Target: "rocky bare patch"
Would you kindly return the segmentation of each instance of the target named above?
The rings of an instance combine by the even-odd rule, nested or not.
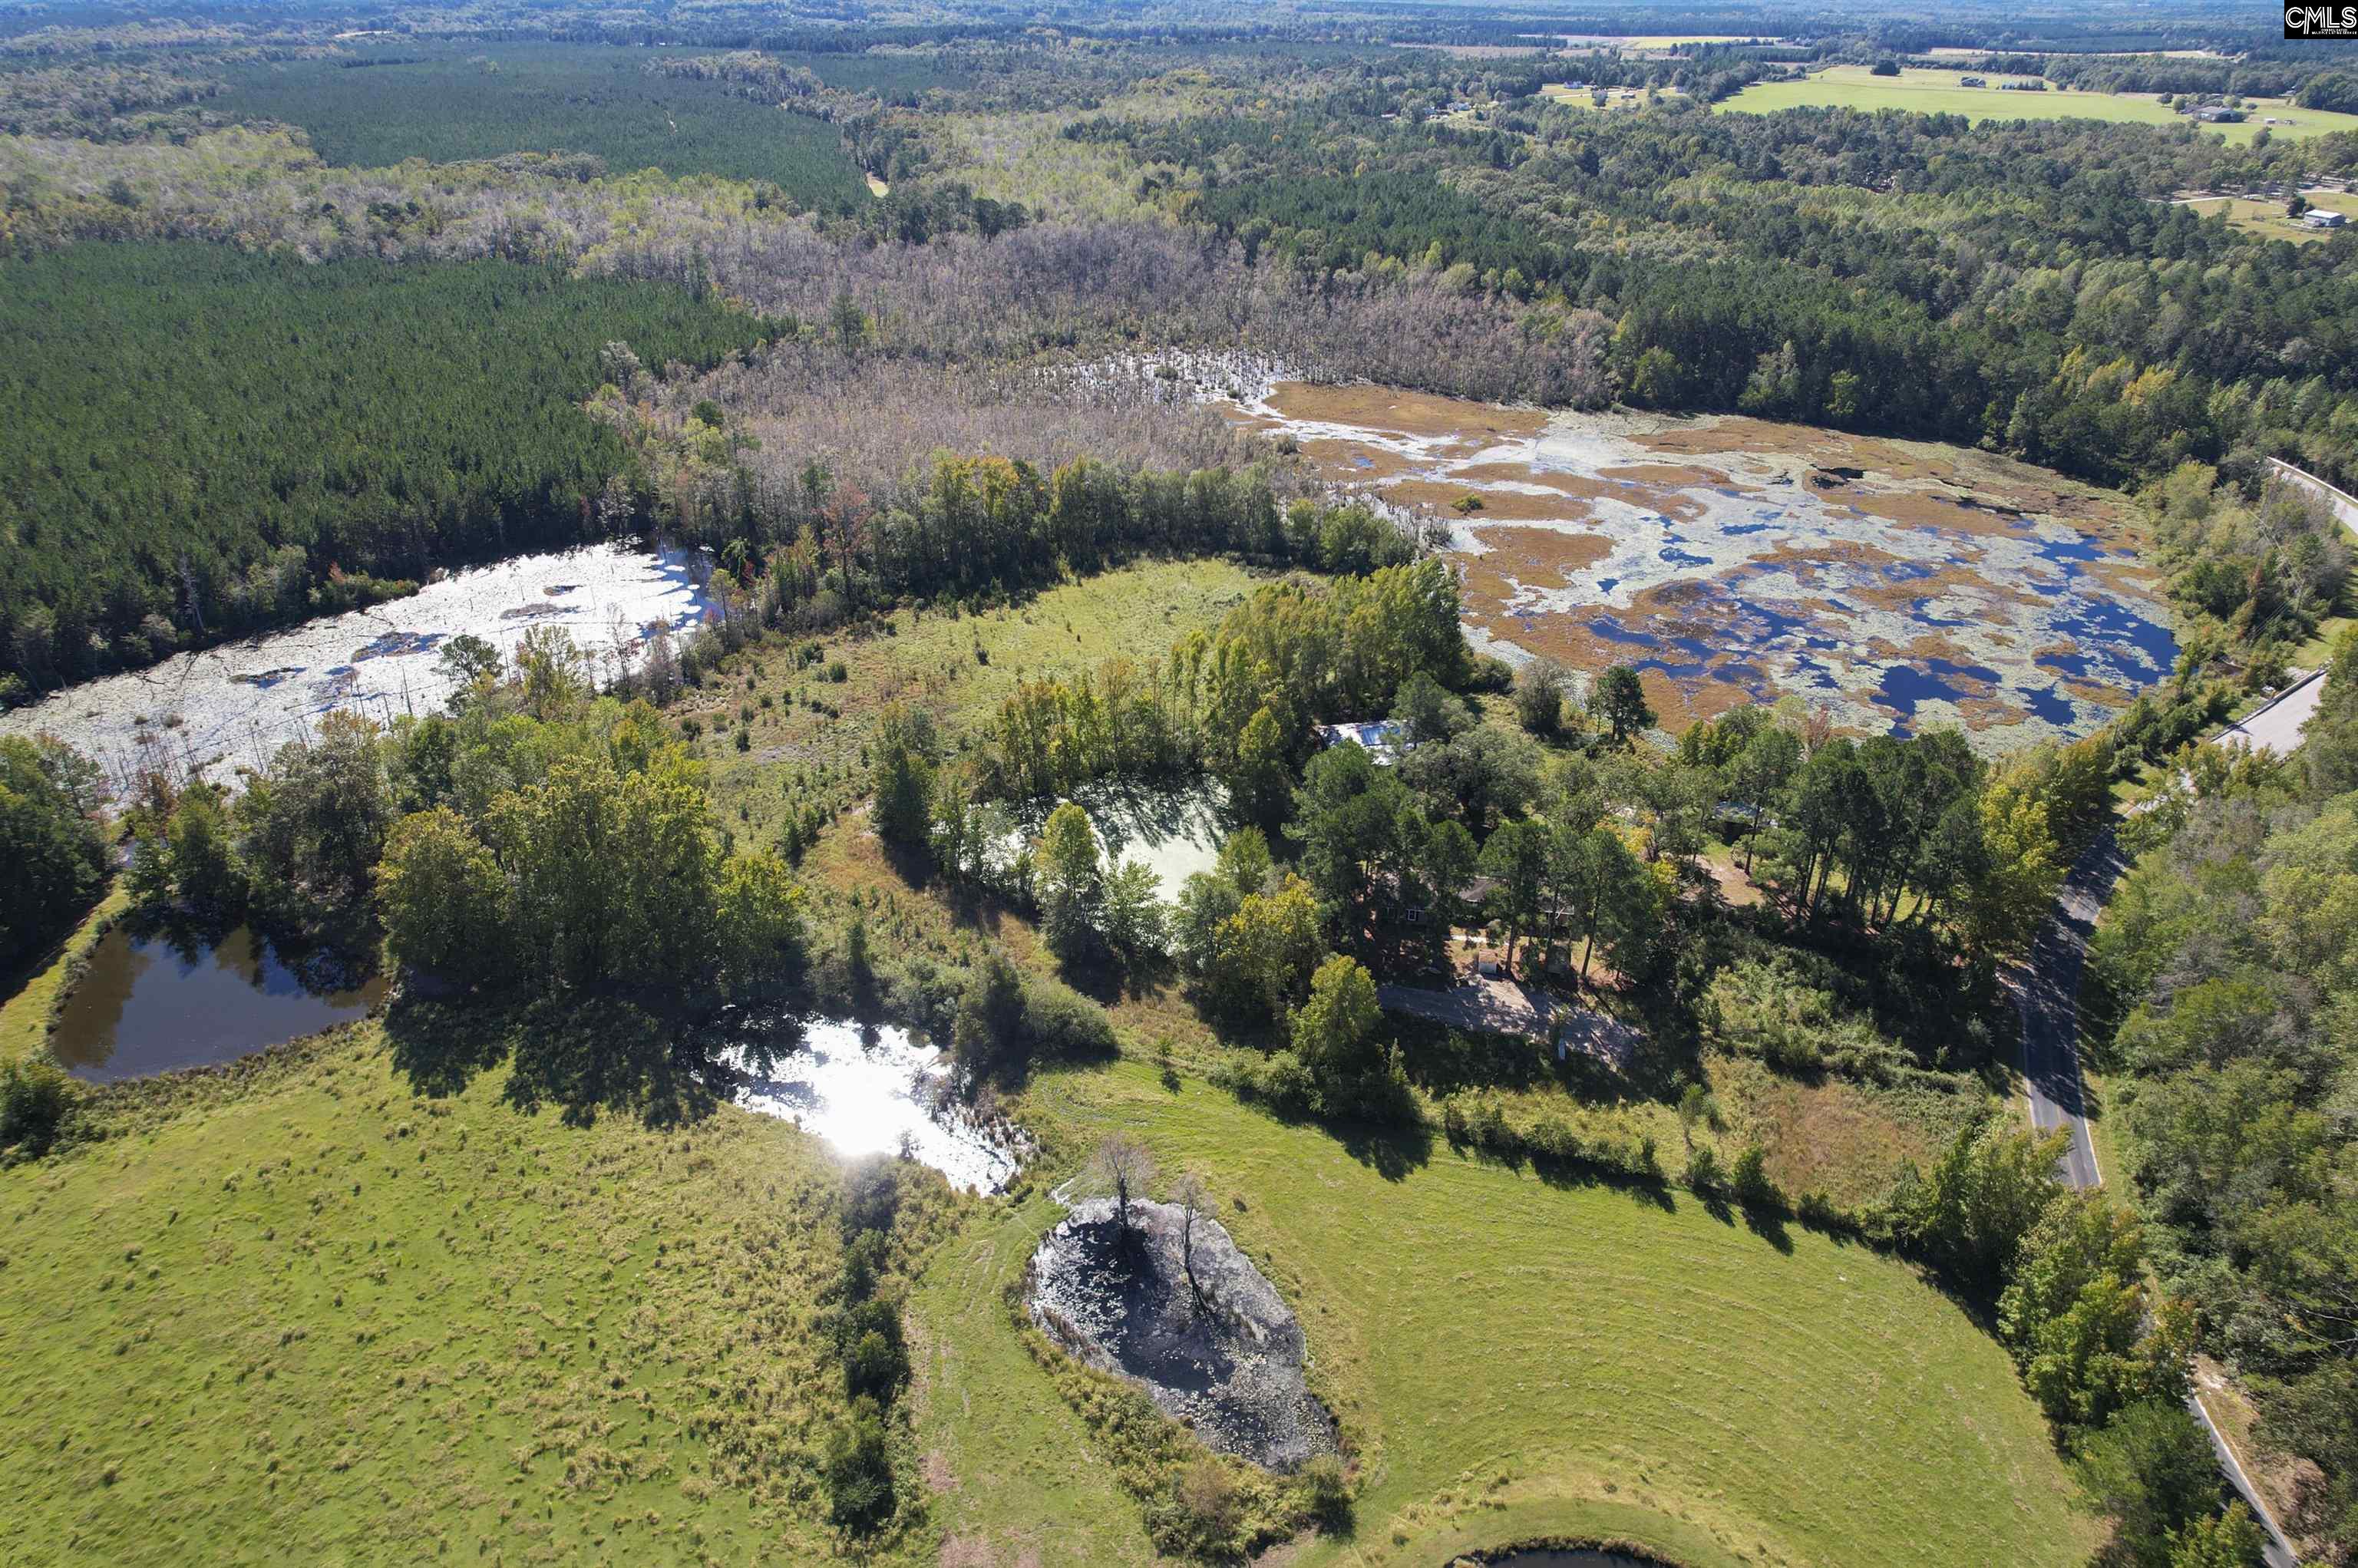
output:
[[[1082,1202],[1041,1244],[1029,1267],[1028,1299],[1032,1319],[1076,1357],[1138,1384],[1163,1411],[1188,1424],[1208,1446],[1281,1470],[1337,1449],[1335,1422],[1305,1386],[1303,1337],[1294,1314],[1216,1219],[1199,1212],[1193,1220],[1192,1245],[1183,1245],[1186,1217],[1177,1206],[1132,1200],[1127,1234],[1118,1226],[1111,1200]]]

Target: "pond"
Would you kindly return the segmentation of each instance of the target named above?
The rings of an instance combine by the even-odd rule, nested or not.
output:
[[[979,1117],[957,1098],[945,1054],[898,1028],[817,1019],[801,1024],[801,1044],[780,1053],[769,1073],[757,1075],[737,1090],[736,1103],[749,1110],[786,1119],[821,1139],[847,1159],[895,1154],[929,1165],[962,1190],[987,1193],[1002,1191],[1019,1168],[1022,1140],[1011,1127]],[[742,1051],[727,1053],[733,1065],[749,1071]]]
[[[212,946],[157,935],[135,935],[127,924],[118,924],[102,939],[62,1007],[49,1045],[58,1061],[80,1079],[103,1083],[226,1062],[366,1015],[384,992],[381,976],[352,986],[347,977],[318,977],[319,989],[247,928],[239,927]]]
[[[330,711],[352,710],[381,722],[440,708],[451,687],[438,667],[442,645],[461,633],[481,637],[506,654],[533,624],[562,625],[587,653],[601,685],[642,645],[653,627],[683,630],[708,613],[705,557],[678,549],[654,553],[606,544],[520,557],[449,576],[405,599],[305,623],[290,630],[174,657],[148,669],[83,683],[0,717],[0,733],[54,733],[123,780],[150,762],[229,784],[239,765],[260,765],[279,745],[306,734]]]
[[[1082,786],[1070,796],[1088,813],[1108,868],[1123,860],[1141,862],[1156,875],[1161,899],[1174,903],[1188,876],[1213,870],[1227,827],[1227,788],[1216,780],[1205,780],[1183,788],[1143,788],[1120,781],[1105,781]],[[1037,839],[1056,801],[1040,803],[1022,815],[1011,849]]]
[[[2178,652],[2155,574],[2136,559],[2128,503],[2116,495],[1984,451],[1730,416],[1551,413],[1357,385],[1311,385],[1264,371],[1206,384],[1204,394],[1244,427],[1291,438],[1318,472],[1420,524],[1458,568],[1469,642],[1514,664],[1544,655],[1585,672],[1625,662],[1636,667],[1664,727],[1674,732],[1737,705],[1796,693],[1846,730],[1866,733],[1954,723],[1985,752],[2093,731],[2139,690],[2168,676]]]

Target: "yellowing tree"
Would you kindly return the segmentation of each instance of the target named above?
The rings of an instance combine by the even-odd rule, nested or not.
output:
[[[1979,813],[1985,856],[1983,866],[1966,892],[1963,914],[1967,938],[1981,952],[1994,956],[2012,956],[2027,949],[2054,897],[2063,874],[2045,802],[2034,795],[2028,781],[2011,773],[1991,782],[1981,795]]]

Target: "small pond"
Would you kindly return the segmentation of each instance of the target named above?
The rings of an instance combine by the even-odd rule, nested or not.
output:
[[[384,992],[381,976],[355,985],[345,975],[307,977],[283,961],[267,942],[241,926],[211,946],[159,935],[135,935],[126,924],[117,924],[92,951],[90,966],[66,1000],[49,1044],[58,1062],[86,1082],[110,1082],[229,1061],[365,1015]]]
[[[1081,786],[1070,797],[1085,808],[1098,835],[1106,866],[1123,860],[1141,861],[1157,876],[1162,901],[1174,904],[1188,876],[1211,871],[1228,829],[1227,789],[1216,780],[1205,779],[1184,787],[1156,789],[1111,780]],[[1020,816],[1016,834],[1008,844],[1009,854],[1037,838],[1057,800],[1038,804]]]
[[[818,1019],[801,1025],[801,1044],[779,1053],[769,1074],[753,1076],[734,1096],[745,1109],[786,1119],[822,1139],[845,1158],[900,1154],[938,1170],[956,1186],[974,1192],[999,1192],[1013,1178],[1021,1160],[1020,1134],[979,1117],[957,1098],[944,1053],[894,1026],[869,1028],[851,1022]],[[743,1070],[742,1054],[732,1059]]]

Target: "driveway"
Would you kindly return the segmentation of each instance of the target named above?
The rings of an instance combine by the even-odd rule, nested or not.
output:
[[[1379,986],[1379,1002],[1386,1009],[1424,1017],[1455,1027],[1494,1033],[1519,1034],[1543,1040],[1551,1038],[1560,1021],[1563,1033],[1557,1040],[1559,1058],[1575,1049],[1621,1071],[1633,1058],[1639,1032],[1585,1005],[1563,1001],[1515,979],[1482,977],[1445,989],[1389,984]]]
[[[2319,707],[2324,689],[2324,671],[2320,669],[2308,675],[2245,719],[2225,729],[2213,741],[2217,745],[2240,745],[2279,757],[2288,756],[2299,744],[2303,732]]]

